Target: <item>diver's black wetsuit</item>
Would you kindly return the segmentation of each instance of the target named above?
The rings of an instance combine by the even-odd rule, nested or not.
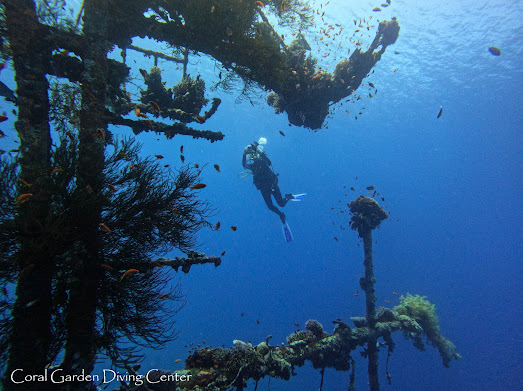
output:
[[[254,142],[254,143],[246,147],[243,154],[242,163],[244,168],[251,170],[255,187],[260,191],[267,206],[270,210],[279,215],[279,216],[283,224],[287,221],[284,213],[274,206],[271,196],[273,196],[279,206],[284,207],[289,200],[293,198],[291,194],[286,194],[285,198],[283,198],[278,185],[278,176],[273,171],[271,167],[271,162],[265,153],[258,148],[258,143]],[[249,154],[253,156],[252,161],[247,161],[247,155]]]

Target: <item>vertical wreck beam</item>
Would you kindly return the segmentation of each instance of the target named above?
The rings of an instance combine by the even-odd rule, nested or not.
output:
[[[81,242],[75,255],[75,281],[71,287],[66,314],[67,337],[65,354],[61,367],[68,374],[89,373],[93,370],[97,353],[96,328],[97,292],[102,270],[100,266],[101,243],[99,225],[101,221],[104,156],[106,125],[104,121],[108,65],[107,54],[110,48],[107,38],[109,12],[107,0],[86,0],[84,4],[83,31],[88,46],[82,59],[84,67],[81,83],[82,89],[82,106],[80,114],[79,144],[77,178],[77,187],[75,194],[77,208],[74,212],[77,220],[78,231],[82,233]],[[67,385],[71,389],[77,390],[90,388],[88,382],[75,382]]]
[[[50,325],[51,313],[51,281],[54,269],[52,255],[47,247],[46,234],[46,224],[49,214],[49,195],[51,139],[48,114],[49,109],[48,92],[48,83],[45,72],[50,58],[50,50],[41,39],[43,35],[36,16],[35,5],[32,0],[3,0],[7,30],[7,37],[11,49],[18,99],[18,116],[15,126],[20,142],[20,177],[32,185],[29,189],[20,185],[17,194],[32,194],[24,203],[20,202],[15,220],[19,241],[17,260],[20,271],[16,288],[16,300],[12,314],[12,331],[9,337],[9,349],[8,362],[3,381],[3,390],[33,390],[42,387],[42,383],[30,382],[19,385],[12,383],[10,377],[15,369],[23,369],[24,373],[41,374],[48,362],[48,354],[51,337]]]
[[[372,329],[375,329],[376,319],[376,303],[377,299],[374,286],[376,280],[374,276],[372,250],[372,232],[370,229],[366,229],[359,235],[362,237],[364,245],[364,259],[365,277],[360,279],[360,287],[365,291],[366,297],[366,314],[367,326]],[[379,391],[380,389],[378,371],[378,358],[377,339],[372,339],[368,342],[366,351],[368,360],[368,369],[369,387],[370,391]]]
[[[360,279],[360,285],[366,294],[366,323],[368,328],[374,329],[376,322],[376,298],[374,285],[376,281],[374,275],[372,249],[372,230],[378,227],[383,219],[389,218],[387,214],[378,204],[374,199],[368,197],[360,196],[349,204],[349,208],[352,215],[349,225],[354,230],[358,232],[364,243],[364,258],[365,276]],[[372,338],[367,344],[366,353],[368,361],[369,391],[380,391],[378,371],[378,357],[377,338]]]

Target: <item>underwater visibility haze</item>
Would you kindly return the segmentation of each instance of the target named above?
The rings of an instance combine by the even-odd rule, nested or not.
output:
[[[521,292],[522,215],[522,7],[516,0],[425,2],[410,0],[372,1],[240,0],[0,0],[0,252],[0,350],[2,390],[242,390],[300,391],[393,390],[412,391],[523,390],[521,352],[523,348]]]

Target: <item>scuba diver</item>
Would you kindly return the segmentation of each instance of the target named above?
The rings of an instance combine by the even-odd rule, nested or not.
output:
[[[253,178],[253,182],[256,187],[261,193],[264,200],[268,208],[279,216],[283,225],[283,230],[286,241],[289,242],[293,240],[291,231],[287,223],[285,214],[274,205],[271,197],[273,197],[278,205],[283,208],[289,201],[299,201],[306,193],[294,195],[289,193],[283,197],[279,188],[278,181],[278,174],[274,173],[271,162],[263,150],[267,140],[263,137],[244,148],[242,163],[243,167],[251,171]]]

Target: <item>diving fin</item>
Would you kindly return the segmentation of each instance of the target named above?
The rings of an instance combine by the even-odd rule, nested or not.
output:
[[[282,229],[286,242],[288,243],[293,241],[293,236],[290,228],[287,222],[282,224]]]
[[[289,200],[291,201],[295,201],[296,202],[301,201],[302,198],[306,195],[308,194],[306,193],[299,193],[301,194],[297,194],[293,195],[295,194],[291,195],[293,196],[293,198]]]

